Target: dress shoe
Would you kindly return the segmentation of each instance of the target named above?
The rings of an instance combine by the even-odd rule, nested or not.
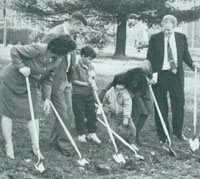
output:
[[[186,135],[182,134],[180,135],[175,135],[177,138],[178,139],[181,141],[188,141],[188,138],[184,136]]]
[[[60,152],[67,157],[70,157],[72,155],[70,151],[66,149],[59,148]]]

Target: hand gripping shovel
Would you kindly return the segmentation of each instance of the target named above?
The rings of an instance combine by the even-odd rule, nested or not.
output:
[[[149,85],[150,92],[152,96],[154,102],[159,116],[160,118],[161,123],[165,134],[167,136],[168,144],[169,142],[168,148],[165,146],[162,147],[166,150],[167,150],[172,157],[177,157],[176,153],[175,152],[171,147],[171,140],[166,126],[162,115],[156,99],[153,91],[151,85]]]
[[[109,136],[112,142],[115,149],[115,154],[113,156],[114,160],[118,163],[126,163],[124,156],[120,153],[118,153],[118,150],[115,140],[111,131],[111,129],[105,114],[101,103],[100,101],[97,93],[95,89],[94,92],[94,94],[95,96],[100,109],[105,123],[105,125],[108,131]]]
[[[193,122],[193,138],[188,140],[190,141],[189,142],[191,150],[194,152],[199,149],[199,140],[196,135],[196,131],[197,115],[197,67],[195,67],[195,84],[194,99],[194,107]]]
[[[135,156],[137,159],[144,160],[144,157],[142,155],[138,154],[136,150],[127,142],[120,136],[114,131],[111,129],[112,134],[121,142],[131,150],[135,153]],[[106,124],[99,118],[96,119],[102,124],[102,125],[106,127]]]
[[[36,145],[36,148],[38,160],[36,164],[35,165],[36,170],[40,171],[41,173],[45,170],[42,157],[41,157],[39,145],[39,136],[37,135],[37,131],[36,127],[35,118],[34,114],[32,101],[30,87],[29,79],[30,78],[26,77],[26,83],[28,95],[29,104],[31,116],[31,118],[33,126],[34,137]]]
[[[79,160],[77,161],[79,165],[84,166],[87,164],[89,164],[88,160],[87,160],[83,158],[82,157],[82,156],[75,142],[67,128],[63,122],[61,118],[56,109],[51,101],[50,102],[51,106],[55,114],[64,130],[71,143],[75,149],[79,157]]]

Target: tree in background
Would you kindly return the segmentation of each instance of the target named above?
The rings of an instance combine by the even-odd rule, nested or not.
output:
[[[96,31],[98,35],[94,43],[97,43],[107,35],[107,30],[105,24],[115,23],[117,24],[116,39],[115,49],[114,56],[125,56],[126,46],[126,38],[127,24],[129,24],[129,19],[133,19],[147,23],[149,27],[153,24],[159,24],[163,16],[167,14],[172,14],[176,16],[179,22],[188,22],[196,20],[200,18],[200,6],[195,7],[188,10],[183,10],[172,7],[172,3],[176,0],[13,0],[12,4],[14,9],[23,12],[27,15],[36,16],[46,21],[51,25],[56,23],[60,23],[68,18],[68,15],[75,11],[81,11],[88,16],[90,26],[93,31],[93,37]],[[187,2],[187,1],[191,2],[191,0],[179,0],[179,3]],[[101,44],[106,43],[106,38],[103,39]],[[94,42],[91,39],[90,42]]]

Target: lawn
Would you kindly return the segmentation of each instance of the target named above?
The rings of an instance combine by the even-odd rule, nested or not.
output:
[[[190,152],[190,148],[188,142],[180,142],[172,136],[172,148],[177,152],[177,158],[172,158],[159,144],[155,128],[153,117],[147,121],[142,131],[141,138],[144,144],[139,148],[141,153],[145,158],[143,161],[137,160],[132,152],[124,146],[119,143],[118,144],[120,152],[127,156],[132,164],[132,168],[127,168],[126,165],[115,163],[112,157],[114,153],[114,148],[108,141],[108,135],[106,129],[98,123],[98,134],[103,143],[100,146],[90,142],[84,145],[77,142],[78,146],[84,157],[90,160],[90,166],[82,167],[77,164],[78,157],[74,151],[74,156],[68,157],[63,156],[57,149],[55,146],[49,144],[49,138],[55,116],[51,114],[45,118],[41,117],[40,136],[40,144],[41,150],[45,157],[45,163],[46,171],[43,173],[39,173],[35,170],[34,165],[37,160],[30,151],[31,147],[29,135],[26,126],[26,121],[18,119],[14,121],[13,132],[13,139],[16,159],[14,160],[8,159],[5,154],[4,143],[1,130],[0,131],[0,179],[143,179],[141,178],[150,179],[171,179],[175,178],[180,179],[190,179],[194,178],[198,179],[200,176],[199,163],[200,165],[200,153],[198,150],[194,155]],[[114,74],[140,65],[142,61],[132,60],[126,60],[122,61],[118,60],[114,60],[107,58],[95,60],[94,64],[97,72],[97,80],[98,92],[109,83]],[[192,138],[193,103],[194,81],[193,76],[194,73],[187,69],[185,76],[185,91],[186,97],[184,134],[190,138]],[[198,115],[200,111],[200,99],[198,99]],[[107,169],[101,169],[97,167],[102,164]],[[73,129],[72,134],[76,140],[77,136]],[[199,120],[198,122],[198,133],[200,127]],[[198,84],[198,91],[200,91],[200,84]],[[198,79],[200,78],[199,74]]]

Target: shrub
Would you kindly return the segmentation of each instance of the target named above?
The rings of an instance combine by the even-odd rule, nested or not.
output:
[[[15,45],[19,43],[23,45],[26,44],[30,43],[31,41],[29,37],[32,32],[33,32],[33,30],[24,28],[7,28],[7,39],[6,37],[7,44],[10,44]],[[0,28],[0,43],[3,43],[3,33],[4,29],[2,28]]]

